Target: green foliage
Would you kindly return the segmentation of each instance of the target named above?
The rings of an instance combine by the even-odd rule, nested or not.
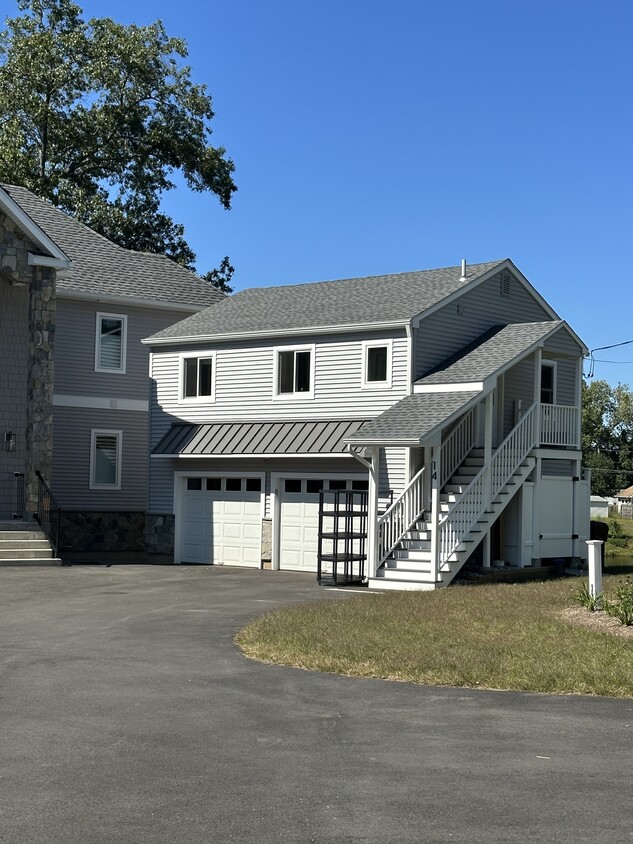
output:
[[[25,186],[124,247],[165,253],[190,268],[196,257],[184,239],[184,228],[160,210],[161,194],[175,187],[172,176],[178,171],[193,191],[211,191],[228,210],[235,187],[232,176],[235,167],[223,148],[210,146],[212,102],[205,86],[194,84],[186,64],[187,48],[184,40],[168,37],[161,21],[145,26],[124,26],[106,17],[84,21],[82,9],[70,0],[18,0],[19,16],[6,19],[6,30],[0,34],[0,180]]]
[[[626,385],[611,386],[605,381],[598,380],[583,384],[582,407],[582,434],[583,464],[592,470],[591,494],[605,496],[610,496],[633,483],[633,399],[633,394]]]
[[[604,595],[602,592],[595,594],[590,590],[588,582],[585,582],[578,588],[574,594],[574,601],[591,612],[595,612],[603,608]]]
[[[615,590],[614,598],[603,601],[603,608],[609,615],[618,619],[622,625],[629,626],[633,625],[633,581],[627,578],[626,581],[620,583]]]

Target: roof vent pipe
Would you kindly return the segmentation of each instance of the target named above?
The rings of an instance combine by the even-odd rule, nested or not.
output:
[[[461,264],[461,274],[460,281],[462,282],[466,281],[466,259],[462,259]]]

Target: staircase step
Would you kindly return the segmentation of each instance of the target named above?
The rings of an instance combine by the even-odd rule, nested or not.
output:
[[[443,584],[437,584],[433,582],[428,582],[417,580],[392,580],[382,577],[368,578],[368,589],[405,591],[430,591],[435,589]]]
[[[5,567],[17,567],[40,566],[62,566],[64,562],[59,558],[55,558],[51,556],[47,558],[41,557],[21,559],[0,559],[0,568]]]
[[[34,559],[51,557],[52,553],[50,546],[45,545],[42,547],[16,547],[5,549],[0,549],[0,560],[13,559]]]
[[[417,561],[427,563],[425,562],[430,562],[430,547],[428,550],[412,549],[398,547],[392,551],[389,558],[397,560]]]
[[[383,566],[379,571],[383,571],[390,575],[399,571],[403,571],[415,572],[421,575],[431,572],[431,564],[430,559],[424,560],[419,560],[404,558],[396,558],[390,557],[384,561]]]
[[[4,530],[0,532],[0,546],[6,542],[18,542],[47,541],[44,533],[40,530]]]

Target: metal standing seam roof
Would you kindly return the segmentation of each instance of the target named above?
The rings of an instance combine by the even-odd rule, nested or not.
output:
[[[359,430],[368,420],[326,420],[310,421],[300,420],[296,421],[281,421],[221,422],[197,424],[174,424],[152,450],[152,455],[169,456],[267,455],[276,454],[326,454],[343,453],[345,439]]]
[[[280,332],[314,328],[406,322],[451,294],[506,262],[502,260],[469,265],[463,281],[460,266],[439,269],[302,284],[247,289],[227,298],[217,307],[210,308],[183,320],[153,335],[145,342],[210,338],[218,336]]]
[[[472,391],[437,393],[417,393],[406,396],[389,409],[346,438],[347,444],[356,446],[375,445],[391,445],[416,446],[432,433],[449,422],[458,412],[463,412],[481,396],[481,391]]]
[[[519,323],[493,327],[417,381],[415,385],[433,385],[456,384],[482,381],[516,359],[564,325],[562,320],[531,323]]]
[[[115,244],[25,188],[11,185],[1,186],[22,209],[72,261],[71,269],[59,275],[56,286],[60,292],[84,294],[97,298],[101,296],[118,296],[177,305],[208,306],[224,300],[226,296],[206,281],[163,255],[129,250]]]

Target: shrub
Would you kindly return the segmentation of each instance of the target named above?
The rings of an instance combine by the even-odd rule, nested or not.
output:
[[[622,625],[629,626],[633,625],[633,582],[627,578],[627,580],[619,584],[615,591],[615,595],[613,599],[603,601],[603,608],[609,615],[618,619]]]

